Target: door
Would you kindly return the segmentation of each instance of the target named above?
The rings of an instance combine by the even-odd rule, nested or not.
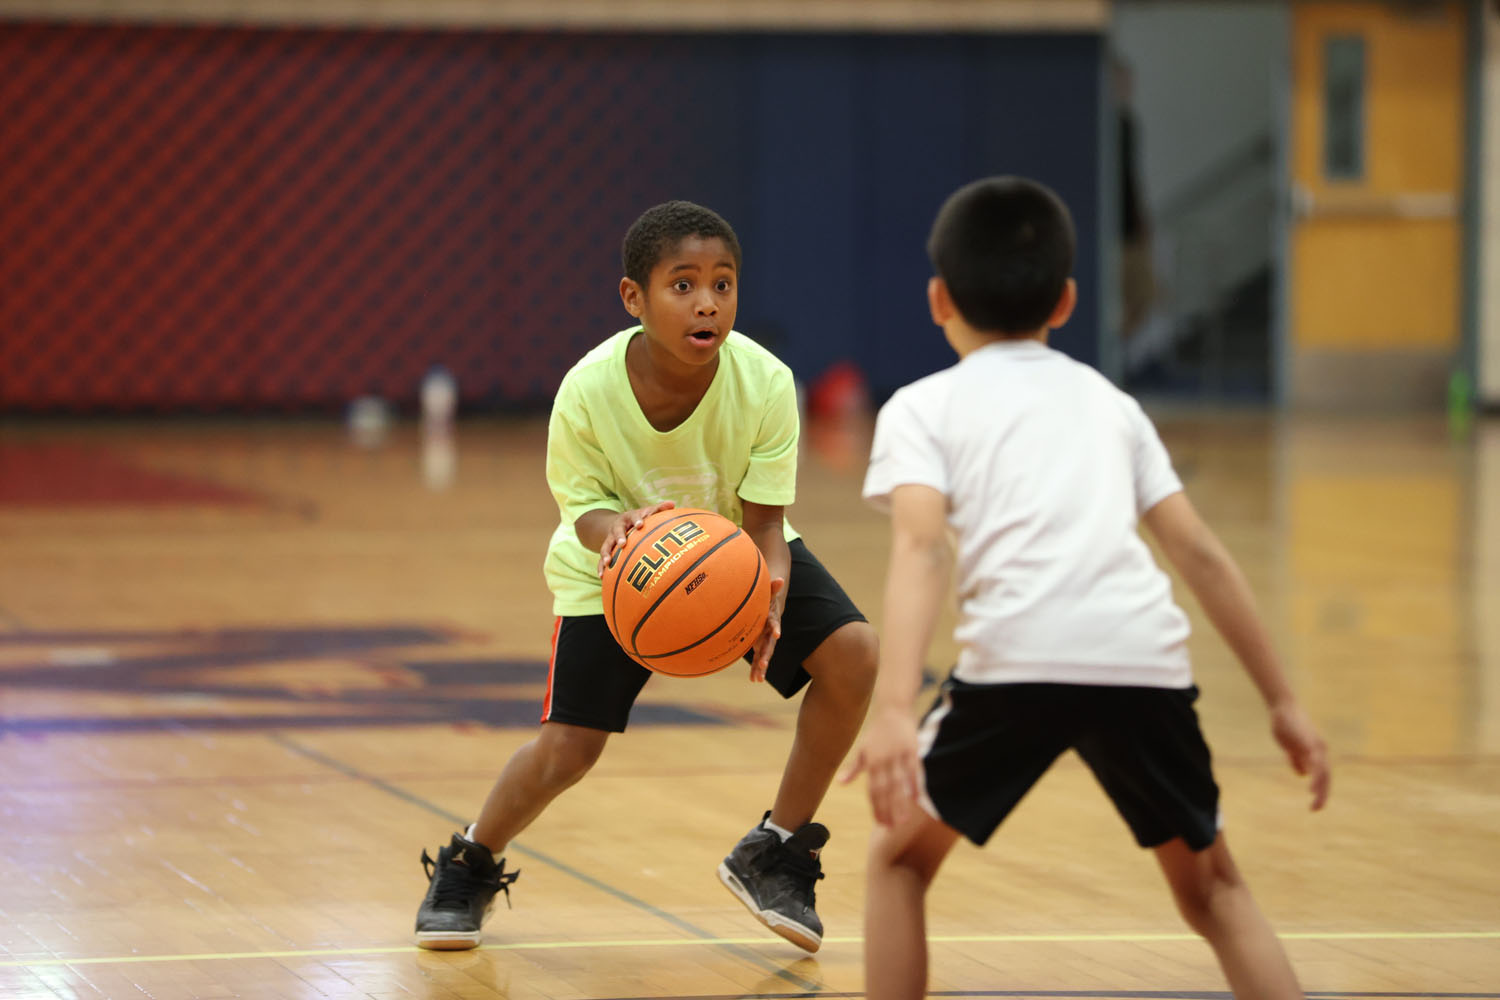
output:
[[[1289,395],[1294,402],[1325,404],[1438,402],[1460,341],[1462,250],[1460,218],[1464,132],[1464,8],[1458,0],[1411,2],[1304,2],[1294,5],[1292,49],[1292,218],[1288,329]]]

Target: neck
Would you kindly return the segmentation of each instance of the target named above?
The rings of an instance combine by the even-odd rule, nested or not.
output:
[[[976,330],[961,321],[954,321],[944,326],[945,334],[950,344],[961,359],[981,348],[998,343],[1036,342],[1046,345],[1051,330],[1045,327],[1032,333],[1020,335],[1005,335],[992,332]]]

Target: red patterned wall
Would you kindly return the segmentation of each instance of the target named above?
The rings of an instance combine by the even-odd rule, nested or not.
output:
[[[641,38],[627,55],[613,39],[594,36],[0,25],[0,410],[280,408],[337,404],[366,392],[408,400],[429,363],[454,368],[466,399],[500,405],[546,402],[567,363],[627,320],[613,294],[620,234],[640,209],[673,194],[673,178],[697,166],[666,157],[669,110],[651,96],[666,91],[668,59],[650,59],[651,47],[678,43]]]

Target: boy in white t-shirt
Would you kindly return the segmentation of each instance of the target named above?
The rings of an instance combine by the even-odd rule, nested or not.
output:
[[[1239,568],[1189,502],[1151,423],[1134,401],[1093,370],[1046,346],[1048,334],[1067,321],[1076,301],[1072,219],[1053,191],[1026,179],[997,176],[954,192],[937,216],[927,247],[937,274],[927,286],[931,313],[961,361],[898,391],[879,413],[864,494],[891,514],[893,535],[878,678],[867,733],[844,778],[867,772],[876,826],[870,850],[865,936],[866,983],[869,1000],[918,997],[926,991],[925,893],[945,856],[961,834],[981,846],[1060,753],[1073,748],[1091,769],[1142,846],[1154,849],[1184,919],[1212,945],[1236,997],[1301,997],[1301,990],[1279,942],[1238,873],[1220,828],[1217,786],[1193,705],[1196,695],[1185,645],[1189,626],[1136,527],[1143,520],[1251,677],[1270,710],[1273,734],[1298,773],[1310,777],[1313,810],[1326,801],[1330,776],[1323,741],[1291,692]],[[919,727],[911,716],[925,655],[955,564],[960,617],[958,662]]]

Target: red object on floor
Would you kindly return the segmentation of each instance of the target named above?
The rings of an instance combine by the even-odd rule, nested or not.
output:
[[[852,362],[846,360],[837,362],[824,371],[810,386],[807,396],[808,413],[814,417],[848,416],[866,413],[871,409],[871,398],[868,386],[862,371]]]

